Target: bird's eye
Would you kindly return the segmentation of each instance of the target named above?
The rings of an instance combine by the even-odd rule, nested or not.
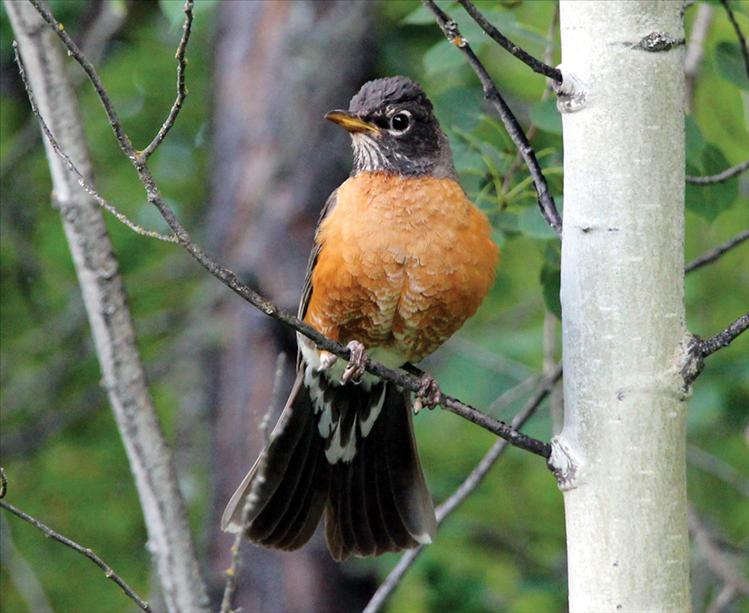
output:
[[[390,120],[390,125],[392,129],[397,132],[403,132],[407,130],[410,125],[411,121],[411,117],[409,113],[405,111],[401,111],[393,115]]]

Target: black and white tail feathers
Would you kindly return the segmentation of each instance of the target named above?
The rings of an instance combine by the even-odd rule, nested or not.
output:
[[[378,382],[371,385],[333,384],[319,373],[302,368],[269,442],[229,502],[222,518],[222,529],[236,532],[242,528],[242,513],[248,496],[250,505],[246,533],[252,542],[276,549],[291,550],[301,547],[312,535],[324,511],[328,549],[336,560],[344,560],[351,555],[368,556],[410,548],[431,541],[436,529],[434,510],[420,464],[414,439],[411,413],[406,395],[388,382]]]

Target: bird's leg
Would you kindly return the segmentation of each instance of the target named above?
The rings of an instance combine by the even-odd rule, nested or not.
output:
[[[348,343],[347,347],[350,351],[350,356],[348,364],[343,373],[342,378],[343,383],[353,382],[358,384],[365,372],[366,363],[368,358],[363,344],[358,341],[354,340]]]
[[[413,405],[413,410],[416,415],[424,407],[432,409],[440,403],[442,399],[442,393],[436,380],[430,374],[422,373],[419,390],[416,392],[416,396]]]

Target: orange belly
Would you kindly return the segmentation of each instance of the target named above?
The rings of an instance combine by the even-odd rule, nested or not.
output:
[[[489,221],[467,198],[461,187],[452,179],[425,177],[400,177],[383,173],[361,173],[343,183],[337,193],[337,203],[321,224],[316,238],[321,248],[312,276],[312,293],[304,320],[326,335],[343,343],[356,339],[369,349],[380,348],[402,357],[403,361],[418,362],[437,348],[473,314],[492,285],[498,258],[498,249],[491,239]]]

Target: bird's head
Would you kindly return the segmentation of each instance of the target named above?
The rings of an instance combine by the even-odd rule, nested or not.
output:
[[[385,172],[408,176],[420,176],[455,177],[455,172],[448,140],[433,113],[433,105],[418,84],[402,75],[368,81],[351,100],[347,111],[335,110],[326,114],[325,118],[340,125],[351,134],[354,152],[353,175],[363,172]]]

